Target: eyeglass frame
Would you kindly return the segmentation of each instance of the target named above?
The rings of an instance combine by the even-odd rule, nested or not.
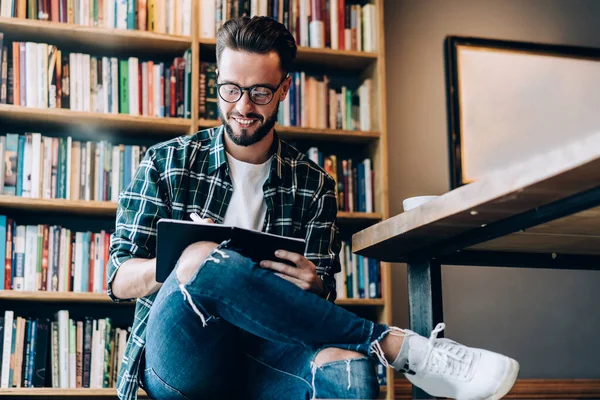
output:
[[[231,104],[236,103],[243,97],[245,91],[248,92],[248,96],[251,102],[257,105],[268,105],[273,101],[275,93],[276,93],[283,83],[289,76],[287,73],[280,82],[275,88],[268,87],[263,84],[259,84],[253,85],[249,87],[243,87],[237,84],[230,82],[223,83],[219,83],[215,84],[219,97],[224,101]],[[253,100],[249,92],[256,87],[260,87],[265,88],[271,91],[272,95],[271,99],[266,103],[263,104],[257,103]],[[225,85],[232,85],[237,87],[240,91],[240,95],[238,99],[234,101],[226,101],[220,93],[220,87]]]

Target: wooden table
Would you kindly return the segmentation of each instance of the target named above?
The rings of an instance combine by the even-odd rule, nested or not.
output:
[[[568,146],[534,157],[524,162],[515,163],[480,180],[454,190],[428,203],[380,222],[353,235],[352,244],[355,253],[388,262],[406,262],[408,267],[408,285],[410,329],[427,337],[435,325],[443,320],[441,265],[468,265],[595,270],[600,270],[600,134],[593,134],[584,139],[571,142]],[[414,398],[425,398],[419,389],[413,392]]]

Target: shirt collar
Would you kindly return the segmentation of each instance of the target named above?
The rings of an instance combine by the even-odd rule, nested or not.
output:
[[[214,130],[210,144],[208,173],[211,174],[213,173],[227,163],[227,159],[225,149],[223,137],[225,130],[224,126],[222,125],[214,129]],[[280,181],[283,181],[284,171],[284,163],[282,155],[282,143],[275,131],[274,133],[274,139],[271,151],[273,154],[273,160],[271,164],[271,170],[268,182],[272,183],[274,178],[276,178]]]

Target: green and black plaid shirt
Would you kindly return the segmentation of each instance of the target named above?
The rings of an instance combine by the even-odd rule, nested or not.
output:
[[[148,150],[128,187],[120,194],[116,218],[116,231],[111,237],[110,254],[107,269],[108,295],[115,301],[129,301],[134,299],[117,299],[112,293],[112,282],[120,265],[131,258],[155,258],[156,236],[156,225],[160,218],[189,219],[189,213],[196,212],[204,218],[211,218],[217,223],[222,223],[233,192],[223,140],[224,128],[220,126],[200,131],[190,136],[184,136],[153,146]],[[276,137],[273,147],[274,154],[269,177],[264,187],[264,195],[267,206],[264,231],[281,235],[305,238],[307,243],[304,255],[314,263],[332,301],[335,297],[335,282],[333,276],[339,269],[338,255],[340,248],[338,229],[336,222],[337,209],[334,180],[304,155]],[[137,300],[133,325],[123,359],[117,385],[118,396],[122,399],[133,399],[137,397],[139,368],[146,337],[146,329],[149,312],[157,293]]]

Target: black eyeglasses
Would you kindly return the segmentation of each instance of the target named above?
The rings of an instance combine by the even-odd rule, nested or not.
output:
[[[215,84],[220,97],[226,102],[231,103],[235,103],[242,98],[244,91],[248,91],[250,100],[257,105],[268,105],[272,100],[276,92],[288,76],[286,75],[275,88],[259,85],[255,85],[248,87],[242,87],[233,83],[227,83]]]

